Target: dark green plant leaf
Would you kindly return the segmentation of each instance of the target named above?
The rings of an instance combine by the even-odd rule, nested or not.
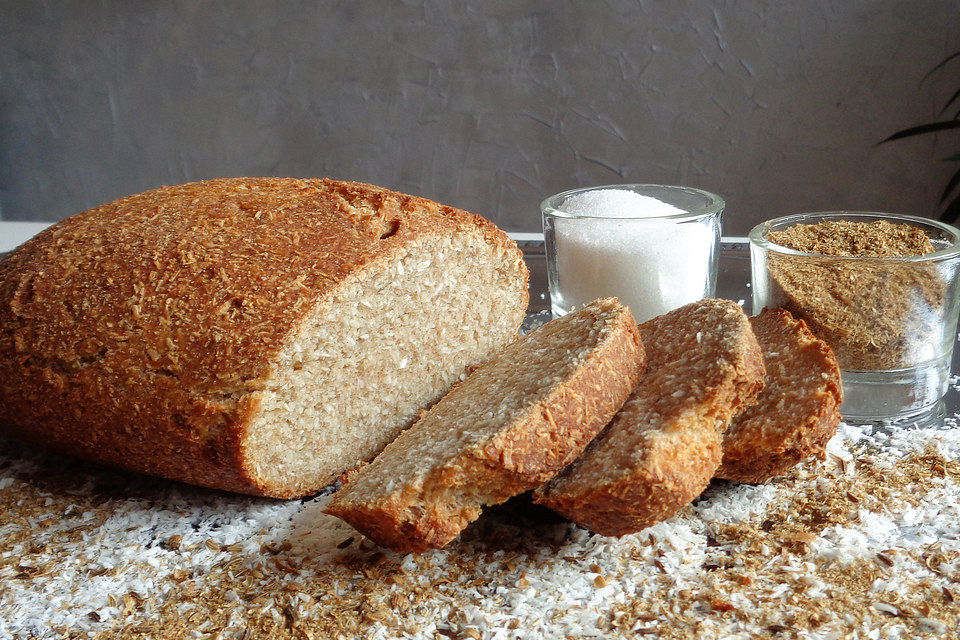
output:
[[[960,89],[959,88],[951,97],[944,106],[939,113],[944,113],[960,96]],[[953,118],[956,119],[956,116]]]
[[[960,129],[960,108],[953,115],[951,120],[929,123],[905,129],[895,133],[877,144],[924,134],[953,129]],[[960,219],[960,192],[941,210],[940,219],[953,223]],[[958,169],[948,181],[941,195],[939,204],[943,205],[960,184],[960,169]],[[921,85],[931,76],[952,61],[960,57],[960,51],[956,51],[946,57],[928,71],[920,81]],[[960,99],[960,87],[950,97],[938,113],[943,114]],[[947,162],[960,162],[960,152],[942,159]]]
[[[950,194],[960,182],[960,169],[958,169],[949,180],[940,198],[939,203],[942,205],[946,201]]]
[[[923,134],[952,129],[960,129],[960,120],[949,120],[920,125],[899,131],[878,143],[879,145],[887,142]]]
[[[947,64],[952,60],[960,56],[960,51],[958,51],[948,56],[936,65],[925,75],[921,81],[921,84],[934,73],[943,67]]]
[[[951,202],[943,211],[940,216],[940,219],[950,223],[955,223],[959,217],[960,219],[960,196],[956,196]]]

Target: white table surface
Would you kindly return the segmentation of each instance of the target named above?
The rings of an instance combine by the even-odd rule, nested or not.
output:
[[[7,252],[18,246],[42,230],[52,224],[52,222],[32,222],[0,221],[0,252]]]

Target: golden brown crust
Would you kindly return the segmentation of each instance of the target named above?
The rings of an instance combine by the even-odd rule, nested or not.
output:
[[[430,440],[431,430],[441,424],[448,404],[458,402],[461,396],[486,396],[476,413],[493,412],[514,381],[508,379],[488,380],[484,377],[494,368],[530,355],[530,334],[492,358],[446,396],[420,422],[398,438],[372,464],[363,468],[332,500],[326,511],[343,519],[381,545],[403,552],[420,552],[450,543],[469,522],[477,518],[483,505],[497,504],[543,483],[576,457],[617,411],[638,382],[644,368],[644,351],[632,313],[613,299],[597,301],[538,330],[551,330],[578,317],[607,315],[599,341],[594,345],[570,345],[570,351],[590,349],[579,365],[563,381],[549,382],[548,394],[526,404],[519,416],[472,440],[461,450],[451,451],[427,469],[395,477],[398,461],[419,450],[418,440]],[[544,371],[542,377],[545,381],[552,372]],[[537,397],[536,391],[530,389],[529,397]]]
[[[781,474],[799,462],[813,456],[823,456],[827,442],[835,433],[841,417],[838,407],[843,400],[840,371],[834,354],[824,342],[815,337],[804,322],[796,319],[785,309],[765,309],[750,321],[764,354],[766,370],[766,385],[756,404],[734,419],[723,441],[723,462],[715,477],[742,482],[761,483]]]
[[[763,384],[763,360],[747,318],[736,303],[720,300],[701,300],[649,321],[639,326],[648,357],[648,369],[642,381],[612,422],[575,462],[535,492],[535,500],[591,530],[604,535],[622,535],[633,533],[671,516],[703,491],[721,462],[721,436],[732,416],[755,400]]]
[[[285,340],[320,298],[331,293],[350,274],[363,274],[422,234],[474,230],[522,263],[520,251],[499,229],[478,216],[419,198],[360,183],[315,179],[233,178],[166,187],[126,197],[59,222],[0,261],[0,429],[82,457],[202,485],[258,495],[287,495],[285,488],[264,486],[242,472],[244,428],[258,406],[257,394]]]

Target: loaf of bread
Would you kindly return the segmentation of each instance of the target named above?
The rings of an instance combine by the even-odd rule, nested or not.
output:
[[[814,336],[803,321],[796,319],[785,309],[766,309],[750,321],[763,353],[766,371],[765,386],[756,403],[735,418],[724,436],[722,464],[715,477],[742,482],[759,483],[781,474],[803,460],[813,456],[823,456],[827,441],[834,435],[841,417],[838,408],[843,399],[840,372],[835,356],[826,343]]]
[[[379,455],[374,462],[358,470],[334,496],[326,511],[343,519],[380,544],[401,552],[420,551],[448,544],[470,522],[478,517],[483,505],[497,504],[545,482],[573,459],[614,415],[638,383],[644,367],[644,353],[631,311],[613,299],[602,299],[545,325],[492,356]]]
[[[754,402],[763,385],[764,370],[761,352],[745,314],[735,302],[706,298],[643,323],[640,330],[647,357],[647,370],[636,390],[608,426],[576,461],[535,492],[535,500],[586,528],[604,535],[623,535],[637,531],[670,517],[704,490],[720,464],[722,435],[733,416]]]
[[[317,491],[347,469],[370,459],[414,421],[420,411],[440,398],[469,368],[514,339],[527,307],[527,271],[517,246],[490,222],[466,212],[365,184],[309,179],[238,178],[214,180],[162,188],[111,202],[53,225],[0,262],[0,430],[85,458],[200,485],[256,495],[294,497]]]

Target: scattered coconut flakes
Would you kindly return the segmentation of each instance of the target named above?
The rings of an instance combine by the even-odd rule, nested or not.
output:
[[[954,416],[947,416],[946,428],[903,425],[869,427],[841,424],[824,463],[808,463],[764,486],[714,482],[699,499],[668,521],[619,539],[597,536],[554,517],[521,498],[491,510],[447,549],[408,556],[381,550],[341,522],[321,513],[327,499],[276,501],[228,495],[69,461],[24,445],[0,443],[0,638],[186,638],[195,636],[233,638],[372,637],[506,638],[579,637],[748,638],[763,634],[812,639],[842,637],[864,628],[879,637],[941,637],[960,632],[960,437]]]

